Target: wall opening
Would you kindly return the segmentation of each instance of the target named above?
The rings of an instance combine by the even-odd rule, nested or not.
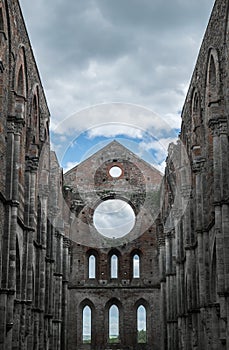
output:
[[[117,255],[113,254],[111,257],[111,278],[118,278],[118,259]]]
[[[122,174],[122,170],[121,168],[117,166],[114,166],[110,168],[109,173],[111,177],[115,178],[119,178]]]
[[[133,257],[133,278],[140,278],[140,258],[138,254],[135,254]]]
[[[147,342],[147,338],[146,321],[146,310],[144,306],[142,305],[140,305],[137,310],[137,342],[140,343],[145,343]]]
[[[96,278],[96,257],[94,255],[90,255],[89,260],[88,269],[89,269],[88,273],[89,279],[93,279]]]
[[[109,310],[109,343],[118,343],[120,342],[119,329],[119,310],[117,306],[116,305],[112,305]]]
[[[17,89],[17,93],[22,96],[24,96],[24,77],[22,65],[19,70],[18,76]]]
[[[88,305],[84,307],[83,312],[83,343],[86,344],[90,344],[91,342],[91,332],[92,332],[91,328],[92,320],[91,309]]]
[[[95,210],[93,220],[96,228],[99,233],[106,237],[111,238],[120,238],[128,234],[133,228],[135,224],[136,217],[134,212],[132,208],[128,203],[123,200],[119,199],[108,199],[99,204]]]

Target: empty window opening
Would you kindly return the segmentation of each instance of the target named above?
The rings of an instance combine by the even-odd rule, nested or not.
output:
[[[94,255],[90,255],[89,260],[89,278],[94,279],[92,278],[96,278],[96,259]]]
[[[117,166],[114,166],[110,168],[109,173],[111,177],[115,178],[119,178],[122,174],[122,170],[121,168]]]
[[[138,254],[135,254],[133,257],[133,278],[140,278],[140,258]]]
[[[146,310],[144,306],[142,305],[140,305],[137,310],[137,342],[140,343],[145,343],[147,342],[146,325]]]
[[[90,344],[91,342],[91,320],[92,322],[91,315],[91,308],[89,306],[85,306],[83,310],[83,343],[87,343]]]
[[[118,343],[120,342],[119,331],[119,310],[117,306],[116,305],[112,305],[109,310],[109,343]]]
[[[21,65],[18,75],[17,89],[17,93],[22,96],[24,95],[24,82],[23,69]]]
[[[135,224],[136,217],[134,211],[130,205],[126,202],[122,200],[118,199],[108,199],[99,204],[95,210],[93,220],[95,227],[99,233],[106,237],[115,239],[120,238],[128,234],[133,228]]]
[[[115,254],[111,256],[111,278],[118,278],[118,259],[117,254],[116,256]]]
[[[216,83],[216,68],[213,56],[211,56],[210,61],[209,76],[209,82],[211,86],[215,87]]]

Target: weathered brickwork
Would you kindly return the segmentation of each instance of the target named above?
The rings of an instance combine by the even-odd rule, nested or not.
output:
[[[0,159],[1,163],[0,180],[0,217],[1,221],[0,230],[0,349],[21,349],[60,348],[61,336],[60,323],[64,324],[61,294],[65,292],[64,281],[68,279],[62,270],[68,253],[63,254],[64,249],[63,236],[63,228],[59,221],[61,210],[60,201],[51,193],[61,193],[60,181],[62,177],[58,164],[50,153],[49,138],[49,112],[39,75],[22,16],[18,1],[0,1]]]
[[[68,172],[64,177],[66,196],[66,201],[71,209],[71,223],[72,255],[71,270],[69,281],[69,307],[68,311],[69,323],[69,334],[68,349],[85,349],[82,334],[82,309],[87,305],[91,308],[93,328],[91,348],[96,349],[138,349],[140,345],[137,345],[137,306],[143,304],[146,308],[148,320],[147,325],[147,344],[140,344],[142,349],[160,349],[161,340],[160,331],[160,286],[157,235],[156,226],[153,214],[153,195],[158,196],[162,178],[160,172],[153,168],[117,142],[113,141],[107,146]],[[136,216],[135,228],[127,235],[122,238],[113,240],[105,239],[101,234],[97,233],[93,225],[93,218],[94,210],[98,204],[112,198],[122,199],[131,204],[134,209]],[[108,315],[109,309],[112,304],[118,305],[120,313],[120,343],[115,345],[108,343]],[[118,271],[117,278],[111,278],[111,257],[114,253],[118,258]],[[133,258],[136,253],[140,258],[140,278],[134,278],[133,269]],[[96,259],[96,278],[89,278],[89,258],[92,254]],[[108,171],[114,166],[118,167],[123,171],[118,178],[113,178]],[[154,210],[159,204],[155,197]],[[81,202],[80,211],[78,205],[73,204]]]
[[[0,350],[22,349],[79,350],[142,349],[157,350],[227,350],[229,346],[229,148],[229,77],[229,29],[228,25],[229,0],[216,0],[195,67],[182,113],[182,126],[178,142],[169,146],[166,169],[160,190],[161,174],[116,141],[112,142],[103,149],[63,175],[55,154],[50,150],[49,129],[49,111],[20,8],[18,0],[0,0],[0,245]],[[121,199],[130,204],[136,217],[135,225],[130,233],[121,238],[106,238],[98,233],[94,225],[94,213],[98,205],[109,199]],[[118,306],[119,314],[119,340],[114,343],[109,343],[109,310],[112,305]],[[137,342],[137,309],[141,305],[146,309],[146,343],[142,344]],[[91,311],[92,333],[91,344],[83,342],[83,311],[87,305]],[[117,276],[111,276],[111,259],[114,254],[118,258]],[[139,277],[134,276],[133,258],[137,255],[140,263]],[[121,170],[121,175],[116,178],[110,175],[110,169],[117,165]],[[93,277],[89,275],[90,266],[89,259],[93,256],[96,263]]]
[[[180,216],[177,223],[175,214],[172,221],[168,224],[167,213],[172,210],[173,200],[169,202],[166,198],[174,198],[174,190],[171,185],[171,179],[176,182],[170,151],[168,156],[166,175],[164,181],[165,193],[164,208],[161,219],[162,228],[165,235],[165,245],[161,247],[160,257],[164,262],[162,271],[163,279],[161,286],[164,291],[161,305],[166,305],[166,314],[164,328],[167,340],[164,345],[165,349],[229,349],[229,304],[228,300],[229,232],[229,170],[228,125],[229,105],[228,52],[229,48],[228,23],[228,1],[216,1],[194,71],[182,114],[182,126],[180,140],[185,146],[192,169],[190,179],[191,189],[189,201],[184,215]],[[180,146],[174,146],[179,151]]]

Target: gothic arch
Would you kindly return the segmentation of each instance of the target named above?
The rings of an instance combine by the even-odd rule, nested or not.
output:
[[[41,124],[40,115],[40,110],[39,91],[38,86],[39,85],[35,84],[32,90],[30,99],[29,100],[29,108],[28,119],[26,120],[27,132],[26,145],[27,153],[31,144],[35,144],[37,145],[39,144],[40,130],[40,122]]]
[[[148,343],[150,339],[151,335],[150,333],[151,325],[150,308],[149,303],[143,298],[141,298],[135,302],[134,306],[133,311],[135,315],[134,320],[135,338],[135,342],[138,343],[138,310],[140,306],[143,306],[145,310],[146,314],[146,343]]]
[[[108,254],[108,275],[110,279],[115,278],[119,279],[120,277],[121,268],[120,270],[121,263],[121,254],[119,250],[117,249],[111,249]],[[113,274],[112,271],[112,270],[114,267],[112,260],[115,255],[117,258],[117,274]],[[116,275],[117,275],[117,277],[113,277]]]
[[[141,278],[142,262],[142,258],[143,254],[142,254],[141,250],[137,249],[135,249],[131,251],[130,256],[130,270],[132,278],[137,278]],[[135,266],[135,259],[136,255],[138,257],[136,269],[136,275],[134,270]],[[138,277],[137,276],[138,274]]]
[[[200,156],[202,151],[201,148],[202,143],[203,145],[203,130],[202,125],[201,104],[201,99],[200,94],[197,88],[194,88],[192,93],[191,104],[191,148],[194,156]]]
[[[210,48],[208,55],[207,67],[206,80],[206,96],[207,106],[209,107],[213,104],[218,104],[220,99],[220,74],[219,59],[217,50],[214,48]]]
[[[124,312],[122,303],[116,298],[111,298],[106,304],[104,309],[105,315],[104,320],[105,318],[105,331],[107,342],[108,344],[109,342],[109,313],[110,309],[112,306],[116,306],[118,309],[118,317],[119,335],[119,343],[122,343],[123,337],[124,322],[123,317]]]
[[[18,49],[18,51],[16,61],[14,76],[14,89],[18,98],[20,97],[25,99],[27,97],[28,93],[27,73],[27,66],[26,61],[25,50],[24,46],[20,45]]]
[[[86,253],[86,262],[85,267],[86,265],[86,272],[85,270],[86,276],[86,278],[91,278],[98,279],[99,273],[99,254],[97,250],[93,249],[89,249]],[[90,262],[90,258],[93,257],[94,255],[95,261],[95,266],[91,266]],[[95,270],[93,274],[92,273],[91,269],[93,269]],[[90,277],[90,275],[94,275],[94,277]],[[92,263],[93,265],[93,262]]]
[[[82,345],[83,341],[83,312],[85,308],[85,307],[89,307],[91,311],[91,345],[95,344],[96,326],[96,309],[94,304],[90,299],[86,298],[80,303],[79,308],[79,312],[80,320],[78,323],[78,329],[80,336],[81,341],[80,342]]]

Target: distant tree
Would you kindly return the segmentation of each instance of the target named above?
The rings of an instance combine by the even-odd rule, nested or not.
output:
[[[138,331],[138,343],[146,343],[146,331],[142,329],[143,330]]]

